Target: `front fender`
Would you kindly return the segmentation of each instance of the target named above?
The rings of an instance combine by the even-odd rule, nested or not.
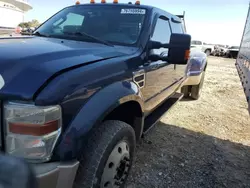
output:
[[[138,87],[135,83],[128,81],[124,81],[122,82],[118,82],[110,85],[102,89],[92,96],[82,107],[76,116],[66,130],[62,136],[60,141],[55,150],[58,157],[59,155],[60,160],[67,160],[72,159],[77,157],[80,150],[85,143],[85,138],[87,134],[94,126],[99,124],[111,111],[121,104],[130,101],[135,101],[139,103],[143,113],[144,109],[143,102],[140,91]]]
[[[199,84],[202,77],[202,75],[206,69],[207,65],[207,58],[206,54],[202,52],[196,52],[198,51],[191,53],[191,56],[188,63],[186,71],[186,79],[183,85],[197,85]]]
[[[205,72],[205,69],[207,65],[207,57],[205,53],[201,52],[193,52],[195,53],[191,53],[191,56],[189,61],[188,64],[186,72],[187,76],[195,76],[200,75],[204,70]]]

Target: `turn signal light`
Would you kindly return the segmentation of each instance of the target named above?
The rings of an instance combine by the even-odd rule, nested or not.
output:
[[[118,3],[118,0],[114,0],[113,3],[116,4]]]
[[[101,0],[101,3],[106,3],[106,0]]]
[[[91,0],[90,3],[93,4],[95,3],[95,0]]]
[[[5,103],[4,102],[3,115],[6,132],[5,143],[5,148],[7,153],[16,157],[24,158],[32,162],[39,163],[49,161],[53,153],[53,150],[58,139],[61,133],[62,116],[61,107],[57,105],[55,106],[35,106],[34,104],[22,103],[18,103],[14,101],[10,101]]]
[[[77,0],[76,5],[79,5],[80,3],[80,1],[78,1]]]
[[[136,5],[140,5],[140,1],[136,1],[135,4]]]
[[[185,60],[188,60],[190,56],[190,50],[186,50],[185,53]]]
[[[54,120],[56,121],[53,121],[46,123],[43,125],[38,126],[34,124],[20,123],[9,123],[9,132],[16,134],[27,135],[38,136],[42,136],[48,134],[57,130],[58,130],[58,127],[60,127],[60,123],[58,120]]]

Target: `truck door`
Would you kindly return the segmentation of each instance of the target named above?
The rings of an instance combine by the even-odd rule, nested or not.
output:
[[[142,90],[143,95],[145,102],[145,107],[146,113],[149,113],[169,96],[172,92],[171,87],[174,82],[174,65],[169,63],[165,61],[150,61],[145,63],[144,68],[146,76],[145,86]],[[170,24],[168,18],[160,16],[156,18],[155,25],[152,36],[151,40],[158,41],[164,43],[169,43],[171,34]],[[168,49],[162,48],[163,49],[153,50],[149,53],[152,53],[164,56],[168,56]]]

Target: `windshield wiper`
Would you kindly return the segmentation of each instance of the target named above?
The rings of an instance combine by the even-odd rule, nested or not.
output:
[[[32,35],[43,37],[51,37],[48,35],[42,34],[38,31],[34,32],[36,33],[32,33]]]
[[[113,48],[113,45],[108,42],[95,37],[84,32],[71,32],[73,33],[69,32],[63,32],[66,34],[77,36],[82,36],[86,37],[90,39],[94,42],[96,42],[107,45],[108,46],[112,46]]]

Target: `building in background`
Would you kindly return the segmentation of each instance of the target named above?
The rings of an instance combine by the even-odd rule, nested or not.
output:
[[[24,21],[24,14],[28,11],[32,9],[32,7],[28,2],[27,0],[0,0],[0,35],[3,34],[10,34],[14,32],[18,25],[20,23]]]

